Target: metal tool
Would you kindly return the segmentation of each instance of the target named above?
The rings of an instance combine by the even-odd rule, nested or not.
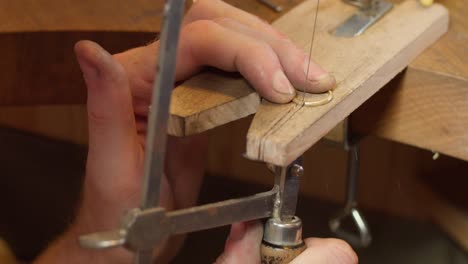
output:
[[[275,11],[279,13],[279,12],[283,11],[283,7],[280,5],[276,4],[270,0],[257,0],[261,3],[265,5]]]
[[[357,141],[346,140],[345,147],[348,151],[347,186],[346,202],[343,209],[340,210],[329,222],[329,226],[332,232],[336,233],[340,237],[347,241],[355,247],[366,247],[370,245],[372,239],[369,227],[364,217],[358,209],[357,196],[358,182],[360,159],[360,153],[359,142]],[[351,218],[352,222],[356,227],[358,234],[345,230],[342,225],[347,218]]]
[[[150,263],[152,259],[150,253],[155,246],[172,235],[180,234],[222,226],[237,222],[272,217],[266,227],[264,240],[272,244],[278,244],[291,246],[297,244],[297,248],[302,245],[300,220],[294,216],[297,201],[299,182],[299,178],[303,173],[302,167],[296,162],[287,167],[275,167],[275,186],[269,191],[242,198],[234,199],[168,212],[164,208],[156,207],[145,209],[135,209],[129,212],[123,219],[120,229],[106,232],[97,233],[80,237],[80,244],[86,248],[101,249],[122,246],[138,253],[136,261],[141,264]]]
[[[374,24],[388,12],[393,8],[393,4],[385,0],[342,0],[347,3],[355,6],[359,8],[359,10],[339,26],[334,30],[333,35],[341,37],[354,37],[358,36],[362,34],[370,27]]]
[[[275,185],[279,187],[275,200],[275,204],[272,216],[265,224],[264,233],[261,249],[261,253],[262,263],[275,264],[279,264],[288,263],[306,249],[305,245],[302,239],[302,222],[295,214],[299,189],[300,178],[305,171],[301,165],[303,159],[299,158],[291,165],[287,167],[272,166],[271,168],[275,175]]]

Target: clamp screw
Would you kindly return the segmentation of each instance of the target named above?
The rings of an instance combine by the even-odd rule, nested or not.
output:
[[[304,171],[303,167],[297,164],[294,164],[291,169],[291,172],[293,176],[298,177],[299,177],[303,176],[304,172]]]

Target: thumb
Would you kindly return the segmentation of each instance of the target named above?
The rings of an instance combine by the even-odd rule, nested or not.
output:
[[[236,223],[231,226],[231,230],[226,242],[223,254],[216,260],[215,264],[255,264],[260,263],[260,246],[263,234],[263,229],[262,224],[258,221],[251,221],[253,222]]]
[[[87,101],[89,140],[88,169],[94,170],[92,172],[102,175],[108,175],[117,170],[121,169],[123,161],[131,164],[136,148],[136,136],[135,121],[132,103],[132,99],[127,78],[123,67],[106,51],[96,43],[89,41],[80,41],[75,46],[75,52],[86,83],[88,95]]]
[[[292,264],[319,263],[342,264],[358,264],[358,257],[349,244],[342,240],[330,238],[325,239],[323,238],[309,238],[304,240],[307,246],[306,250],[294,259],[291,263]]]

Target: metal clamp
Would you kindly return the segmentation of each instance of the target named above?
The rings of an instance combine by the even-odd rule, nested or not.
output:
[[[358,36],[362,34],[370,27],[374,24],[388,12],[393,8],[393,4],[385,0],[343,0],[347,3],[355,6],[359,8],[359,10],[334,30],[333,35],[340,37],[354,37]]]
[[[268,167],[275,175],[275,184],[279,189],[275,201],[275,205],[273,209],[272,216],[265,224],[263,240],[271,245],[288,247],[295,246],[302,244],[302,223],[300,219],[295,216],[296,208],[298,197],[300,179],[304,172],[302,165],[302,158],[298,158],[289,167],[283,167],[271,165]]]
[[[370,245],[372,239],[369,227],[365,219],[357,207],[357,190],[359,171],[360,154],[359,147],[359,143],[355,142],[348,142],[345,143],[348,150],[348,166],[347,199],[344,208],[337,213],[329,222],[329,226],[332,232],[336,233],[340,237],[347,241],[355,247],[366,247]],[[342,226],[342,222],[349,217],[352,219],[358,231],[358,235],[346,230]]]

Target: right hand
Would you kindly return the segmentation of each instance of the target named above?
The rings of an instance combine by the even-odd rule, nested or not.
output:
[[[224,253],[218,258],[215,264],[256,264],[260,263],[260,246],[263,234],[263,228],[259,221],[237,223],[232,225],[230,234],[226,241]],[[305,251],[298,255],[290,264],[358,264],[358,258],[356,254],[348,244],[342,240],[329,238],[325,239],[321,238],[308,238],[304,241],[307,247]]]

